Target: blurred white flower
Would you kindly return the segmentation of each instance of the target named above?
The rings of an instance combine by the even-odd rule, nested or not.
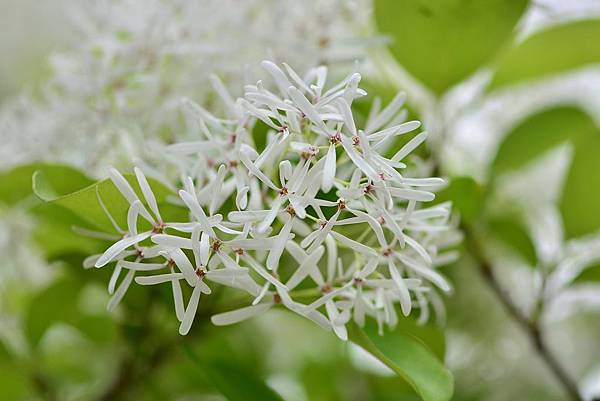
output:
[[[107,163],[127,166],[132,157],[144,156],[146,149],[137,145],[145,138],[164,140],[181,140],[187,131],[179,123],[177,109],[181,96],[188,95],[217,112],[217,108],[212,106],[212,92],[207,84],[211,74],[218,74],[229,88],[241,88],[248,76],[255,75],[252,66],[265,57],[280,59],[305,67],[319,63],[346,64],[362,57],[369,42],[361,38],[366,24],[365,1],[311,0],[306,2],[261,0],[235,1],[210,0],[201,2],[153,0],[104,0],[81,3],[72,17],[80,32],[79,45],[70,51],[52,54],[50,61],[52,73],[39,90],[33,89],[5,105],[0,112],[0,134],[3,145],[0,151],[0,168],[35,160],[58,161],[82,167],[93,173]]]

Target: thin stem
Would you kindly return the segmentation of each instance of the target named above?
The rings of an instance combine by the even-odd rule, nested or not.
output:
[[[475,234],[467,227],[463,227],[466,237],[466,244],[470,253],[476,260],[480,266],[479,270],[486,283],[503,306],[506,311],[518,324],[531,342],[539,356],[574,401],[584,401],[579,392],[576,382],[572,379],[547,345],[544,340],[542,328],[537,319],[531,319],[521,312],[517,306],[513,303],[496,278],[491,265],[485,257],[481,248],[475,238]]]

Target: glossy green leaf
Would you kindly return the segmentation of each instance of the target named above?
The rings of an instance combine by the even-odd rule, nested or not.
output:
[[[194,362],[199,368],[199,374],[219,391],[224,396],[230,401],[283,401],[283,399],[260,378],[256,376],[253,371],[246,369],[239,364],[224,358],[206,360],[200,357],[188,346],[184,344],[184,351]]]
[[[463,80],[490,61],[502,47],[511,40],[513,30],[527,6],[528,0],[494,0],[480,1],[458,0],[376,0],[374,4],[376,21],[380,32],[391,37],[390,50],[399,63],[411,74],[437,93],[442,93],[450,87]]]
[[[87,255],[97,253],[106,248],[106,244],[102,241],[81,235],[73,231],[73,226],[85,226],[85,222],[68,210],[56,205],[48,203],[43,203],[34,207],[31,211],[35,220],[34,230],[32,234],[36,244],[43,253],[46,258],[50,260],[58,259],[67,254],[83,254]]]
[[[389,332],[382,336],[378,335],[376,325],[372,323],[368,324],[364,329],[359,328],[356,324],[352,323],[349,327],[349,339],[374,356],[395,372],[399,376],[409,383],[416,393],[425,401],[446,401],[452,398],[454,387],[453,377],[450,372],[423,341],[408,332],[403,332],[400,328],[393,332]]]
[[[497,69],[490,84],[490,89],[495,89],[501,87],[518,83],[529,80],[541,78],[600,62],[600,19],[593,19],[573,22],[552,27],[534,34],[513,48],[506,51],[499,60]]]
[[[63,194],[70,193],[89,185],[94,182],[84,174],[69,166],[53,164],[39,163],[35,163],[17,167],[0,173],[0,198],[0,202],[8,205],[12,205],[32,195],[32,177],[35,172],[39,171],[46,177],[46,181],[53,189],[57,194]]]
[[[494,177],[506,172],[520,168],[545,152],[567,141],[576,142],[589,135],[597,129],[591,117],[578,108],[569,105],[545,110],[530,116],[515,126],[505,137],[499,147],[491,167],[491,176]]]
[[[63,254],[76,252],[93,253],[98,251],[99,243],[95,240],[77,235],[72,231],[71,226],[75,224],[81,225],[82,221],[69,211],[55,205],[43,204],[33,194],[33,176],[38,175],[43,178],[44,191],[54,196],[58,196],[73,192],[90,185],[93,181],[84,174],[72,167],[63,165],[42,163],[33,163],[26,165],[20,166],[0,174],[0,202],[12,207],[19,202],[24,201],[33,220],[33,238],[37,245],[47,258],[53,259]]]
[[[102,208],[100,201],[107,207],[113,217],[122,228],[126,226],[126,217],[129,204],[110,180],[106,179],[93,184],[72,193],[56,196],[55,192],[46,180],[46,174],[35,174],[34,179],[34,189],[37,196],[43,200],[62,207],[72,212],[85,222],[99,229],[109,232],[115,232],[112,224]],[[148,177],[148,181],[159,204],[164,219],[173,218],[177,219],[185,217],[184,209],[165,204],[167,196],[174,194],[159,182]],[[141,191],[134,176],[126,175],[125,177],[143,201]]]
[[[563,220],[565,234],[567,238],[576,238],[594,232],[600,228],[600,129],[596,127],[595,131],[577,143],[573,160],[565,182],[560,203],[560,208]]]

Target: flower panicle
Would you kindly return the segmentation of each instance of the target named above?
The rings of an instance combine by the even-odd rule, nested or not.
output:
[[[85,261],[98,267],[116,263],[108,290],[113,294],[109,307],[117,305],[132,282],[143,285],[171,284],[181,335],[189,332],[202,294],[208,297],[215,286],[228,286],[249,294],[248,306],[212,316],[215,325],[231,324],[260,314],[279,304],[347,340],[347,322],[352,321],[362,326],[367,316],[375,318],[381,328],[398,324],[398,312],[406,316],[419,308],[421,323],[428,319],[430,306],[440,309],[439,292],[448,293],[453,288],[437,267],[452,262],[456,254],[445,250],[457,242],[449,204],[428,205],[445,182],[442,178],[411,176],[409,154],[426,139],[426,132],[417,133],[421,123],[407,120],[402,108],[406,96],[400,93],[386,108],[372,112],[362,129],[357,126],[352,105],[367,93],[359,87],[361,76],[355,72],[333,86],[327,85],[328,69],[323,66],[311,69],[302,77],[289,66],[266,61],[262,65],[273,82],[246,86],[245,95],[235,101],[215,79],[215,89],[226,105],[227,116],[218,118],[187,98],[181,105],[200,128],[200,139],[165,146],[155,168],[142,163],[134,171],[142,196],[138,195],[118,171],[110,169],[109,177],[129,204],[126,230],[115,227],[122,237],[102,254]],[[176,171],[167,187],[179,187],[178,193],[165,201],[187,208],[189,218],[184,221],[169,221],[159,210],[162,202],[155,197],[144,171],[163,182],[170,172]],[[315,298],[307,304],[295,299],[299,285],[314,289]],[[256,145],[258,125],[267,129],[265,145]],[[400,149],[394,149],[395,138],[401,135],[413,135]],[[193,288],[186,306],[182,293],[182,284]],[[141,220],[147,228],[142,230],[137,224]],[[159,178],[154,171],[165,171]]]

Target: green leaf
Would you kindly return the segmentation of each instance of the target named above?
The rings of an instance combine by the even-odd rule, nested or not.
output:
[[[494,219],[488,222],[488,230],[492,235],[512,249],[526,261],[530,266],[535,267],[537,264],[537,253],[534,245],[527,231],[518,219],[509,217],[503,217]]]
[[[6,348],[4,344],[0,341],[0,387],[3,401],[14,401],[26,399],[27,396],[30,392],[30,384],[27,379],[26,373],[17,365],[16,360],[12,357],[10,352]]]
[[[37,245],[47,259],[52,260],[58,259],[67,254],[83,254],[87,255],[101,252],[106,246],[105,242],[78,234],[72,230],[74,225],[83,226],[86,224],[73,213],[57,205],[49,203],[44,203],[37,206],[30,210],[34,216],[35,222],[33,237]]]
[[[565,234],[566,238],[576,238],[594,232],[600,228],[600,129],[596,128],[595,132],[582,139],[576,144],[575,153],[565,184],[559,204],[563,220]]]
[[[543,111],[529,117],[512,130],[504,139],[491,166],[491,179],[493,180],[502,173],[518,169],[557,145],[567,142],[573,146],[574,152],[573,159],[567,175],[559,205],[563,219],[564,230],[567,238],[575,238],[592,232],[600,228],[600,209],[597,204],[600,197],[600,159],[598,155],[600,151],[600,130],[589,115],[575,107],[564,106]]]
[[[223,358],[207,360],[196,355],[190,347],[184,344],[184,351],[188,356],[199,368],[199,373],[223,395],[230,401],[284,401],[275,391],[265,384],[263,380],[255,376],[253,371],[244,368],[239,364],[235,363]]]
[[[596,263],[592,265],[585,268],[572,282],[573,284],[590,283],[600,283],[600,263],[596,262]]]
[[[0,199],[0,203],[4,203],[8,205],[12,205],[32,195],[32,177],[35,172],[39,171],[45,176],[47,184],[51,186],[56,193],[60,194],[64,194],[72,192],[89,185],[94,182],[92,180],[74,168],[63,165],[40,163],[35,163],[17,167],[0,173]]]
[[[36,347],[48,329],[56,323],[65,323],[79,330],[88,340],[101,345],[110,343],[117,335],[117,328],[113,317],[108,314],[91,314],[81,310],[79,302],[83,285],[81,281],[71,275],[59,279],[33,297],[25,314],[24,325],[26,338],[32,346]]]
[[[16,206],[18,202],[27,201],[28,210],[34,218],[33,237],[36,242],[47,258],[53,259],[63,254],[72,252],[93,253],[99,251],[99,241],[77,235],[70,229],[73,224],[81,225],[82,221],[68,211],[55,205],[42,204],[39,200],[34,198],[32,176],[40,177],[35,181],[41,186],[37,189],[53,196],[58,196],[73,192],[91,184],[93,181],[82,173],[72,167],[56,164],[35,163],[17,167],[11,170],[0,173],[0,202],[10,206]]]
[[[76,323],[76,327],[91,341],[98,344],[110,344],[117,336],[117,326],[114,317],[107,314],[105,315],[81,315]]]
[[[502,46],[511,39],[513,30],[528,4],[528,0],[494,0],[480,1],[458,0],[375,0],[375,16],[378,27],[381,33],[391,36],[392,41],[390,48],[393,55],[406,70],[439,95],[455,84],[463,80],[492,59]]]
[[[490,84],[489,89],[496,89],[501,87],[518,83],[528,80],[541,78],[582,67],[594,63],[600,62],[600,19],[594,19],[580,21],[554,26],[534,34],[518,45],[505,52],[499,59],[497,69]]]
[[[446,346],[444,333],[440,328],[433,324],[419,325],[413,317],[405,317],[400,315],[396,329],[390,333],[385,333],[393,336],[395,332],[400,332],[406,335],[409,335],[419,340],[423,344],[441,361],[443,361],[445,357]]]
[[[368,324],[363,331],[356,324],[352,323],[349,327],[349,339],[371,354],[382,362],[410,384],[416,393],[425,401],[446,401],[451,399],[454,388],[454,384],[452,375],[431,350],[419,339],[413,335],[400,329],[392,333],[387,333],[382,336],[378,335],[376,325],[372,323]]]
[[[34,189],[38,197],[47,202],[63,207],[72,212],[88,224],[105,231],[114,232],[112,224],[102,208],[99,198],[109,210],[113,217],[122,228],[126,227],[126,218],[129,204],[110,180],[106,179],[93,184],[72,193],[59,196],[55,196],[55,191],[45,181],[45,175],[37,174],[34,177]],[[155,195],[164,219],[182,219],[186,217],[185,209],[166,204],[167,197],[174,194],[161,183],[148,177],[148,181]],[[139,186],[134,176],[125,174],[125,177],[137,194],[143,200]]]
[[[511,130],[505,137],[498,150],[491,167],[491,176],[495,177],[503,173],[520,168],[545,152],[568,140],[572,142],[577,142],[597,130],[592,118],[580,109],[572,106],[563,106],[544,110],[528,117]]]
[[[451,178],[448,187],[436,194],[436,198],[433,203],[439,203],[447,201],[452,201],[453,210],[459,212],[462,220],[467,223],[472,223],[479,215],[483,205],[485,193],[483,188],[471,177],[463,176],[465,177],[455,177]]]
[[[32,300],[26,315],[24,324],[26,337],[32,345],[37,345],[42,336],[51,325],[59,321],[69,323],[77,320],[78,312],[76,302],[80,289],[80,285],[74,280],[68,279],[60,279],[47,288],[38,293]]]

